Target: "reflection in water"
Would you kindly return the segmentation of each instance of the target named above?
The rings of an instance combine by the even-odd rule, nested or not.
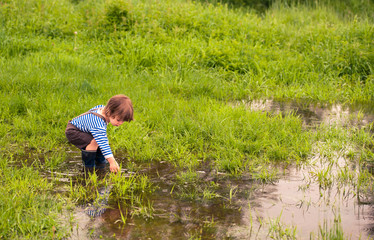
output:
[[[292,112],[301,117],[305,126],[310,127],[323,123],[325,124],[354,125],[361,127],[367,125],[374,121],[374,106],[343,106],[339,104],[334,104],[322,106],[323,105],[317,104],[313,105],[300,102],[279,102],[271,100],[255,100],[257,101],[247,102],[244,101],[235,103],[236,106],[245,105],[249,110],[256,111],[263,111],[277,114],[279,113],[286,114]]]
[[[159,163],[143,168],[141,172],[148,175],[154,184],[159,187],[149,198],[153,203],[154,212],[153,219],[146,219],[139,217],[128,217],[126,224],[122,224],[120,212],[116,206],[106,211],[101,217],[93,219],[84,214],[84,209],[77,209],[76,216],[78,226],[71,239],[90,239],[90,233],[97,237],[101,235],[107,239],[187,239],[194,237],[205,239],[272,239],[271,227],[281,227],[285,230],[294,231],[296,239],[317,239],[320,230],[326,222],[331,229],[333,224],[338,222],[342,228],[345,236],[351,239],[374,237],[374,212],[373,205],[359,203],[360,195],[351,185],[337,185],[336,181],[328,182],[329,187],[323,187],[317,179],[320,171],[330,167],[330,171],[326,177],[326,182],[330,178],[337,179],[342,169],[347,169],[352,172],[357,171],[356,166],[337,153],[333,158],[333,163],[329,160],[325,160],[320,156],[316,156],[308,165],[288,168],[286,173],[275,184],[261,184],[248,179],[231,179],[220,176],[212,170],[205,166],[198,170],[207,174],[200,176],[202,181],[216,181],[220,187],[219,194],[225,197],[233,186],[238,190],[232,203],[223,198],[212,201],[190,201],[174,198],[172,194],[175,182],[175,169],[165,163]],[[253,111],[262,111],[286,114],[291,112],[300,116],[305,127],[313,127],[322,123],[361,127],[371,123],[374,119],[373,109],[365,109],[358,107],[342,107],[341,105],[315,106],[299,103],[282,103],[269,100],[246,103],[242,102],[233,105],[243,105]]]
[[[296,228],[296,233],[297,239],[316,239],[320,229],[326,221],[330,227],[340,218],[340,223],[345,235],[351,239],[358,239],[360,236],[365,238],[371,234],[368,230],[374,222],[372,216],[374,208],[370,205],[360,205],[357,201],[357,197],[350,187],[346,186],[334,186],[325,190],[321,189],[318,183],[306,178],[305,173],[314,171],[314,169],[298,169],[294,168],[289,171],[287,176],[281,179],[275,185],[265,187],[263,191],[256,194],[256,198],[249,200],[260,205],[250,209],[245,207],[243,217],[248,223],[251,219],[251,215],[263,219],[263,222],[269,222],[278,219],[280,223],[284,225],[284,228]],[[234,237],[240,239],[249,235],[247,230],[247,235],[242,236],[246,228],[242,226],[238,226],[232,233]],[[269,233],[269,229],[263,231],[258,233],[263,237]],[[254,222],[258,229],[258,222]]]

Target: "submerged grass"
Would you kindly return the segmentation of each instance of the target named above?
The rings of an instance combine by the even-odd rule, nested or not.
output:
[[[109,192],[106,201],[109,205],[120,206],[119,208],[125,210],[130,216],[137,215],[150,218],[152,217],[152,205],[146,197],[151,193],[157,189],[157,187],[152,185],[148,177],[144,175],[119,173],[115,175],[93,171],[89,171],[84,174],[84,178],[74,182],[70,180],[70,188],[69,195],[70,199],[80,205],[95,204],[100,198],[101,194],[106,190],[103,189],[108,189]]]
[[[323,225],[319,227],[318,238],[316,239],[332,239],[339,240],[350,239],[346,236],[345,235],[343,229],[341,226],[341,221],[340,217],[338,217],[334,219],[331,228],[327,222],[324,222]]]

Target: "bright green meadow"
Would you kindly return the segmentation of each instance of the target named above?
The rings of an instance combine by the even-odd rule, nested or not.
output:
[[[327,143],[328,149],[322,149],[324,156],[349,144],[351,149],[344,155],[363,166],[374,162],[372,126],[343,128],[323,125],[310,129],[303,127],[301,118],[294,114],[271,114],[248,109],[246,103],[260,99],[301,102],[307,104],[360,104],[371,107],[374,100],[374,4],[371,0],[319,1],[214,1],[164,0],[0,0],[0,190],[0,239],[41,239],[62,238],[68,236],[71,222],[69,212],[77,204],[93,198],[87,189],[71,186],[68,194],[56,194],[53,190],[58,183],[46,179],[40,172],[56,170],[66,160],[68,150],[77,150],[67,142],[64,132],[68,120],[99,104],[105,104],[110,97],[116,94],[126,94],[134,103],[135,120],[118,128],[108,126],[108,136],[113,150],[123,168],[127,168],[126,163],[137,164],[165,161],[175,167],[175,193],[182,197],[207,200],[216,197],[213,187],[205,186],[196,192],[177,186],[178,182],[196,183],[196,170],[204,163],[232,178],[247,176],[256,181],[270,182],[276,179],[277,171],[267,166],[275,164],[284,166],[307,163],[316,145],[321,142]],[[119,176],[110,176],[106,180],[114,184],[113,199],[119,206],[136,207],[131,213],[150,217],[151,207],[141,213],[142,199],[137,192],[150,191],[151,182],[144,176],[133,176],[125,180]],[[361,191],[372,191],[370,184],[362,178],[349,178],[343,172],[340,181],[351,181],[357,188],[366,187]],[[328,185],[322,176],[318,180]]]

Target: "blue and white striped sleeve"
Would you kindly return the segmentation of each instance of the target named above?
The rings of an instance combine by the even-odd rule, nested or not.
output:
[[[90,131],[94,138],[98,144],[101,151],[106,159],[114,156],[109,145],[109,143],[105,127],[101,127],[97,126],[97,127],[90,129]]]

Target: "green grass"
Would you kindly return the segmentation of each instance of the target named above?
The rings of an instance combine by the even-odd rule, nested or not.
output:
[[[21,164],[30,151],[35,152],[36,165],[31,176],[29,167],[3,168],[1,174],[20,177],[25,181],[35,181],[35,188],[45,193],[51,187],[39,174],[40,168],[52,170],[58,168],[66,157],[65,152],[71,147],[65,138],[64,131],[67,121],[98,104],[104,104],[113,95],[120,93],[128,95],[134,103],[135,121],[117,128],[109,127],[108,133],[114,153],[135,163],[165,161],[176,166],[176,181],[188,182],[187,189],[174,189],[188,198],[208,200],[218,197],[214,186],[204,185],[194,191],[189,191],[189,187],[195,187],[194,172],[201,164],[208,162],[213,169],[237,177],[246,174],[257,180],[267,182],[276,179],[277,171],[267,167],[274,163],[291,164],[307,161],[316,142],[327,142],[330,147],[320,154],[328,158],[348,142],[352,145],[347,155],[350,159],[359,161],[362,166],[373,162],[371,126],[360,129],[342,129],[319,126],[312,130],[303,128],[301,119],[294,114],[269,114],[258,111],[251,111],[242,104],[257,99],[291,100],[318,103],[354,103],[371,104],[374,99],[373,4],[369,1],[349,0],[343,1],[268,1],[254,10],[245,6],[256,6],[260,1],[227,1],[229,5],[203,1],[79,0],[46,1],[42,0],[5,0],[0,2],[0,140],[3,166],[14,160],[6,154],[12,153]],[[3,237],[26,237],[36,233],[43,237],[50,236],[52,227],[56,226],[60,235],[55,218],[41,219],[37,210],[29,214],[35,221],[18,228],[16,213],[11,210],[1,217],[5,231]],[[149,217],[152,213],[152,206],[139,198],[137,187],[147,189],[147,179],[140,177],[133,183],[114,178],[117,202],[133,201],[138,210],[133,213]],[[342,170],[339,179],[343,181],[354,181],[360,192],[371,188],[362,176],[352,177],[348,171]],[[89,189],[71,187],[71,199],[78,201],[95,197]],[[46,209],[41,204],[50,204],[48,193],[42,201],[32,193],[34,189],[25,188],[25,192],[36,205],[34,209]],[[21,198],[17,193],[8,192],[14,187],[4,185],[4,199]],[[328,171],[316,173],[322,185],[329,186]],[[36,229],[41,220],[46,228]]]
[[[60,239],[66,236],[68,222],[63,222],[62,217],[64,208],[66,209],[68,201],[57,194],[53,194],[54,186],[45,179],[41,177],[38,171],[32,167],[24,166],[16,166],[8,164],[16,159],[10,156],[0,155],[0,190],[2,193],[0,196],[0,210],[1,214],[0,233],[0,238],[5,239],[30,239],[34,238],[43,239],[50,239],[55,238]]]
[[[320,229],[319,230],[318,239],[331,239],[338,240],[349,239],[346,235],[345,237],[343,230],[341,226],[341,221],[340,217],[335,217],[333,222],[334,223],[330,224],[331,226],[326,222],[323,223],[323,226],[319,226]]]
[[[125,207],[128,214],[132,216],[135,215],[146,215],[146,217],[152,217],[152,213],[146,212],[152,210],[152,206],[145,197],[155,191],[158,187],[153,186],[147,176],[134,174],[125,174],[121,173],[115,174],[102,174],[94,172],[87,172],[84,177],[85,178],[75,182],[71,180],[70,183],[69,196],[70,200],[80,205],[84,205],[88,203],[92,203],[95,204],[100,198],[100,192],[103,189],[110,189],[110,192],[106,200],[109,202],[108,206],[111,205]]]

